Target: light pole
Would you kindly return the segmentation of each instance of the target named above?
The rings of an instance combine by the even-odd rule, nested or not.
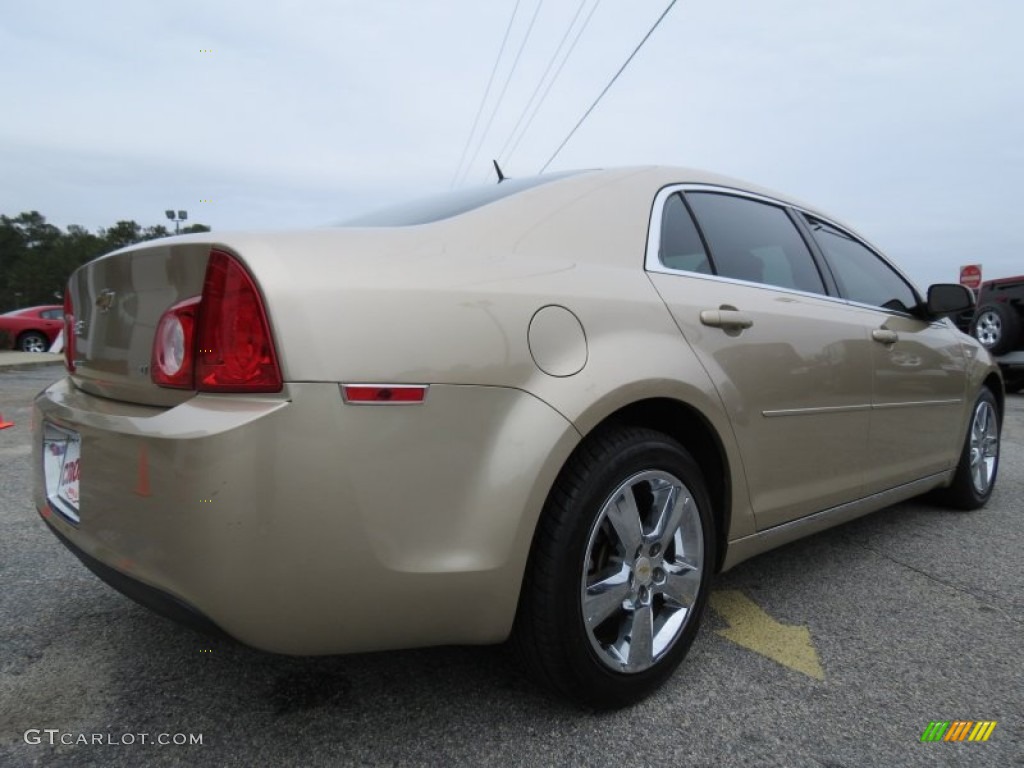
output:
[[[175,211],[168,209],[165,212],[167,218],[175,223],[175,234],[179,234],[180,223],[187,220],[187,211],[183,210],[177,210],[177,216],[175,216]]]

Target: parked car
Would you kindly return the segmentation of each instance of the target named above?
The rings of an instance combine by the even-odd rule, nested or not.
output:
[[[11,311],[0,315],[0,340],[6,340],[6,345],[21,351],[34,352],[46,352],[50,347],[63,327],[63,308],[59,305],[43,305]]]
[[[1017,392],[1024,388],[1024,309],[1024,276],[985,281],[979,289],[977,308],[971,323],[970,331],[995,357],[1003,369],[1007,391]]]
[[[514,642],[535,678],[588,707],[618,707],[644,697],[674,672],[697,633],[713,574],[779,545],[926,492],[957,508],[985,505],[996,481],[1004,400],[999,371],[981,344],[956,330],[946,317],[969,309],[973,296],[960,285],[934,285],[923,296],[899,270],[852,230],[809,205],[724,177],[677,168],[635,168],[549,175],[454,192],[317,231],[268,234],[197,234],[141,243],[97,259],[72,274],[66,297],[68,374],[35,399],[35,504],[50,530],[102,579],[153,609],[268,651],[291,654],[332,654],[437,645]]]

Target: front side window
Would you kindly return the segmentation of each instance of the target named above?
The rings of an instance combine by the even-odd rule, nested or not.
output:
[[[62,319],[63,315],[63,309],[52,309],[50,310],[45,310],[41,312],[41,317],[45,319]]]
[[[848,234],[814,217],[805,216],[814,238],[824,254],[834,275],[841,294],[846,298],[856,302],[891,310],[909,313],[919,302],[918,297],[908,283],[873,251]]]
[[[823,281],[808,247],[785,210],[777,206],[747,198],[717,193],[687,192],[686,198],[704,235],[718,274],[728,277],[819,294],[826,293]]]

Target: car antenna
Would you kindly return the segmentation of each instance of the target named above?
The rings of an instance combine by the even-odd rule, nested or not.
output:
[[[498,182],[499,184],[506,179],[506,178],[499,166],[497,160],[492,160],[493,164],[498,176]]]

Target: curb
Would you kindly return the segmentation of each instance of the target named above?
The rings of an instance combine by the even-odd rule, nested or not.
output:
[[[0,352],[0,373],[12,370],[25,370],[43,366],[63,364],[63,355],[44,353],[6,353]]]

